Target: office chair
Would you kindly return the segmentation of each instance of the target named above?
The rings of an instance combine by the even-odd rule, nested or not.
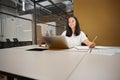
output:
[[[83,46],[88,46],[86,44],[82,43],[80,44]]]
[[[82,42],[81,45],[84,46],[88,46]],[[86,36],[87,37],[88,37],[87,33]]]
[[[0,49],[4,48],[4,44],[1,40],[0,43]]]
[[[13,41],[14,45],[14,47],[16,47],[20,46],[19,42],[17,38],[13,38],[14,43]]]
[[[6,43],[5,47],[8,48],[13,47],[12,42],[11,43],[10,39],[6,38]]]

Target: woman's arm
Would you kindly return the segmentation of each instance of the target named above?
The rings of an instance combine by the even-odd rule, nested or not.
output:
[[[88,48],[94,48],[95,47],[95,43],[90,41],[87,39],[82,42],[84,43],[88,46],[90,47]]]

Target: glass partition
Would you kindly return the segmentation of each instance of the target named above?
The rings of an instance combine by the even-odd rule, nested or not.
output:
[[[61,33],[65,30],[66,20],[66,19],[68,16],[73,14],[73,0],[47,0],[49,1],[41,0],[6,0],[0,0],[1,5],[0,6],[0,42],[6,42],[6,39],[9,39],[10,41],[14,41],[13,38],[17,38],[20,42],[30,41],[34,44],[39,43],[41,37],[45,35],[47,34],[45,33],[50,33],[48,34],[52,36],[57,35],[61,35]],[[29,14],[31,15],[31,19],[21,18],[21,15],[25,17],[24,15],[29,15]],[[48,5],[46,4],[49,3]]]
[[[2,45],[3,43],[2,47],[7,47],[5,45],[6,44],[7,40],[8,39],[13,43],[14,42],[14,38],[18,40],[20,44],[21,42],[23,46],[24,45],[27,45],[27,42],[29,42],[29,44],[32,44],[32,20],[22,18],[21,16],[21,18],[19,17],[9,15],[1,13],[0,14],[0,43],[1,41],[0,45],[1,43]],[[15,45],[14,43],[13,46]],[[4,43],[5,43],[4,45],[3,42]]]

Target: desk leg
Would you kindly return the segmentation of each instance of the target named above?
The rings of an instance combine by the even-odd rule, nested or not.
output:
[[[5,77],[5,79],[3,80],[35,80],[37,79],[27,78],[29,77],[20,76],[15,74],[7,73],[9,72],[0,71],[0,80],[1,80],[3,74]]]
[[[11,76],[7,76],[7,80],[14,80],[14,77]]]

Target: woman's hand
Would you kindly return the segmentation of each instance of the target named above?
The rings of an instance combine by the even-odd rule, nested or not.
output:
[[[88,48],[94,48],[96,44],[95,43],[90,41],[87,39],[83,41],[85,42],[82,43],[84,43],[88,46],[90,47]]]
[[[94,48],[96,44],[93,42],[89,42],[88,46],[90,47],[88,48]]]

